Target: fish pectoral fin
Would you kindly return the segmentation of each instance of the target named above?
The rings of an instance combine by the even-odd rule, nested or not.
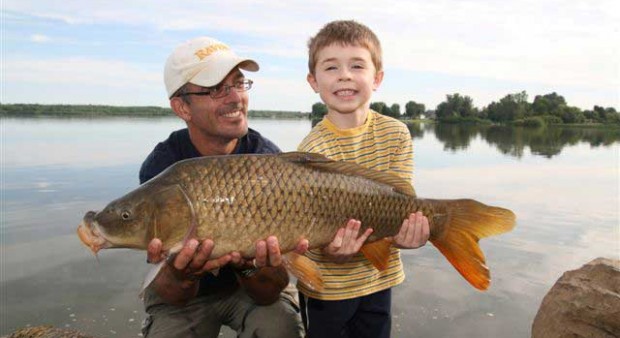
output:
[[[288,272],[289,272],[309,288],[320,293],[324,288],[324,284],[321,272],[315,262],[311,260],[307,257],[296,253],[297,252],[290,252],[282,256],[283,260],[283,264]]]
[[[388,267],[391,250],[392,242],[387,239],[382,239],[371,243],[367,243],[362,246],[360,250],[365,257],[372,263],[374,267],[381,271],[385,270]]]
[[[139,294],[139,298],[143,300],[145,291],[154,280],[161,270],[166,262],[166,260],[162,260],[161,262],[151,268],[145,277],[144,281],[143,282],[141,290]]]

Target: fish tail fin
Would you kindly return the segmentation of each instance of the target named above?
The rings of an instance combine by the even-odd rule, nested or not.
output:
[[[436,201],[440,203],[445,203],[445,214],[439,214],[434,216],[435,225],[431,233],[430,241],[448,260],[456,269],[471,285],[480,290],[486,290],[490,284],[490,273],[485,261],[485,257],[478,244],[479,239],[490,236],[504,233],[509,231],[515,226],[515,216],[512,211],[502,208],[489,206],[473,200],[465,199],[446,201]],[[433,233],[435,229],[439,233]]]
[[[304,284],[315,291],[321,292],[324,288],[324,284],[321,272],[315,262],[305,256],[298,254],[295,252],[290,252],[282,256],[283,260],[283,264],[288,271]]]
[[[365,257],[367,259],[372,263],[375,268],[380,271],[387,269],[389,263],[390,255],[391,251],[392,241],[384,238],[374,242],[364,244],[360,250]]]

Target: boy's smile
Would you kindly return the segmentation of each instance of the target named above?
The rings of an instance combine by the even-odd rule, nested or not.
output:
[[[371,58],[369,50],[364,47],[351,45],[343,45],[339,43],[334,43],[320,50],[317,54],[317,62],[313,74],[309,74],[307,79],[312,88],[320,94],[321,98],[328,107],[328,114],[338,113],[343,114],[356,114],[364,117],[368,109],[372,93],[380,84],[383,77],[383,71],[377,72]]]

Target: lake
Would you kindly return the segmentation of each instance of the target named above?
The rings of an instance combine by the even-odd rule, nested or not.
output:
[[[402,251],[407,281],[394,289],[393,337],[529,337],[532,322],[542,299],[563,272],[575,269],[597,257],[619,258],[620,246],[619,217],[619,162],[620,132],[584,128],[556,128],[533,130],[518,128],[422,124],[410,126],[414,143],[414,185],[419,196],[433,198],[470,198],[511,209],[517,216],[517,226],[511,233],[482,240],[481,245],[492,273],[492,284],[487,292],[476,291],[462,278],[431,244],[417,250]],[[144,253],[125,249],[101,251],[97,260],[79,241],[75,231],[85,212],[100,209],[113,199],[138,186],[138,166],[155,145],[183,125],[179,119],[171,118],[23,118],[1,118],[1,136],[0,299],[0,336],[20,327],[46,324],[72,328],[103,337],[138,337],[144,313],[138,295],[143,277],[148,269]],[[249,124],[287,151],[293,150],[312,126],[308,120],[253,120]],[[223,336],[234,337],[230,330],[223,330]]]

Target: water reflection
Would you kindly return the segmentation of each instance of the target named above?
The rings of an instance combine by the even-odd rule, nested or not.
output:
[[[559,154],[564,147],[581,143],[588,143],[591,147],[608,146],[616,142],[620,142],[620,129],[611,129],[576,127],[559,127],[553,126],[542,128],[531,128],[500,126],[491,126],[444,124],[426,124],[423,128],[434,132],[438,140],[442,142],[445,150],[456,151],[463,151],[467,149],[474,138],[479,137],[494,147],[503,154],[520,158],[524,155],[524,151],[528,148],[532,154],[550,158]],[[409,126],[414,138],[419,131],[413,124]]]

